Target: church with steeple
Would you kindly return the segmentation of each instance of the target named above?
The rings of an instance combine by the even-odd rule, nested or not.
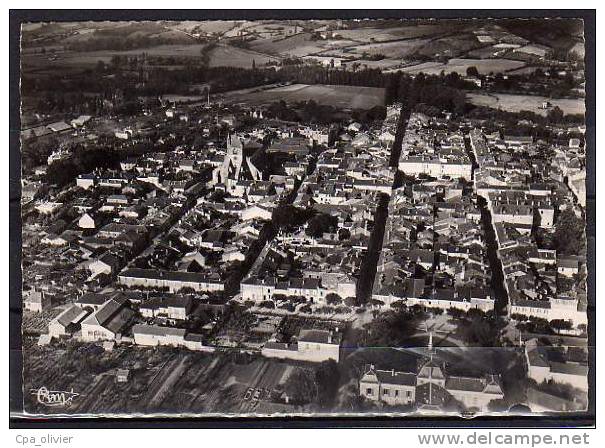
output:
[[[382,405],[393,406],[414,406],[418,412],[431,413],[443,412],[449,410],[483,412],[489,410],[489,403],[493,400],[502,400],[504,396],[499,376],[491,374],[473,375],[461,375],[448,373],[447,363],[443,361],[432,345],[432,332],[429,336],[428,346],[423,354],[417,360],[417,364],[407,371],[389,370],[382,370],[373,365],[366,366],[366,370],[359,382],[359,393],[365,399]]]

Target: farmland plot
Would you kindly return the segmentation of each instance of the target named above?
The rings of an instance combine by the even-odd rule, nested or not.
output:
[[[293,85],[260,91],[245,93],[241,95],[230,97],[231,102],[240,102],[254,104],[258,105],[263,104],[269,104],[278,101],[283,100],[289,103],[313,100],[320,104],[331,105],[345,109],[369,109],[378,105],[384,105],[384,89],[380,88],[352,86],[320,85],[293,84]]]
[[[408,67],[402,71],[413,74],[421,72],[428,74],[438,74],[442,71],[449,72],[456,72],[464,76],[468,67],[475,66],[480,74],[499,73],[506,72],[517,69],[525,65],[525,62],[505,59],[464,59],[454,58],[449,60],[447,64],[435,62],[430,62]]]
[[[544,116],[548,113],[548,109],[541,109],[542,102],[549,101],[553,106],[557,106],[562,109],[565,114],[581,114],[585,113],[585,104],[584,99],[551,99],[543,96],[525,95],[503,94],[493,94],[467,93],[467,97],[472,104],[510,111],[511,112],[518,112],[522,110],[530,111]]]

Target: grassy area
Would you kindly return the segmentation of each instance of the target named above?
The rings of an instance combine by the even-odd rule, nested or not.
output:
[[[466,75],[467,68],[475,66],[480,74],[485,74],[503,72],[520,68],[526,64],[524,62],[507,59],[472,59],[452,58],[445,64],[437,62],[428,62],[408,67],[402,70],[408,73],[417,73],[422,72],[426,74],[438,74],[442,71],[449,72],[456,72],[461,75]]]
[[[527,95],[503,94],[488,94],[469,92],[466,96],[472,104],[494,108],[512,112],[518,112],[522,110],[530,111],[545,116],[547,115],[549,109],[541,109],[542,103],[548,101],[554,106],[561,108],[565,114],[585,114],[585,102],[583,98],[573,99],[553,99],[541,96]]]
[[[245,103],[257,105],[269,104],[281,100],[291,103],[313,100],[319,104],[332,106],[345,109],[370,109],[375,106],[384,105],[385,97],[385,90],[381,88],[353,86],[319,85],[294,84],[288,86],[253,92],[246,92],[239,95],[231,96],[228,100],[238,103]]]

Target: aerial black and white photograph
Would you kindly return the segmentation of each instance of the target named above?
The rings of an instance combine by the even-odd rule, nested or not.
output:
[[[82,416],[268,417],[393,416],[403,419],[528,415],[574,416],[591,406],[589,323],[594,301],[588,289],[587,160],[595,149],[587,144],[584,21],[580,18],[362,18],[302,19],[31,21],[20,25],[20,112],[21,320],[23,417]]]

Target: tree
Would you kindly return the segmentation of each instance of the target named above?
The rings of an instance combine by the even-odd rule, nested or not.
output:
[[[340,379],[340,373],[337,362],[332,359],[321,363],[315,372],[315,381],[317,385],[318,399],[319,404],[324,407],[330,407],[333,403],[337,393]]]
[[[477,308],[472,308],[467,311],[467,317],[472,318],[470,319],[477,318],[481,318],[485,316],[485,313],[481,310]]]
[[[564,121],[564,115],[565,117],[563,110],[557,106],[555,106],[548,112],[547,117],[548,121],[551,123],[560,123]]]
[[[488,403],[488,407],[489,411],[494,412],[506,412],[508,409],[509,405],[506,399],[493,399]]]
[[[398,347],[404,345],[408,340],[416,331],[416,327],[418,320],[417,316],[408,309],[397,311],[391,310],[380,313],[376,309],[376,318],[372,321],[364,326],[367,332],[364,345],[374,347]]]
[[[475,66],[471,66],[467,68],[466,72],[467,76],[472,77],[478,77],[480,76],[478,70]]]
[[[358,302],[356,297],[350,296],[348,297],[346,297],[344,301],[345,305],[352,307],[358,306]]]
[[[339,228],[338,237],[339,241],[342,241],[347,240],[351,238],[351,234],[349,230],[344,228],[340,229]]]
[[[570,208],[566,208],[559,216],[556,223],[556,227],[554,235],[554,243],[558,254],[567,255],[576,255],[582,251],[583,251],[585,243],[584,234],[584,223],[582,219],[578,218]]]
[[[375,307],[380,307],[384,305],[384,302],[380,300],[376,299],[371,299],[369,304]]]
[[[306,230],[307,235],[312,236],[316,238],[320,238],[324,233],[334,231],[338,223],[337,218],[331,215],[324,213],[319,213],[311,218],[308,223],[308,226]]]
[[[302,306],[301,306],[299,310],[302,313],[308,313],[308,314],[312,313],[312,308],[310,304],[306,304]]]
[[[500,319],[496,317],[485,317],[475,316],[474,318],[460,320],[458,326],[458,332],[463,340],[471,346],[482,347],[497,347],[502,345],[499,338],[501,329],[504,325],[504,322]]]
[[[550,324],[553,329],[558,331],[565,330],[569,330],[573,327],[572,326],[571,322],[566,320],[560,319],[555,319],[551,321],[550,320]]]
[[[272,223],[279,228],[298,227],[307,222],[314,214],[313,210],[299,208],[292,205],[281,205],[273,210],[272,217]]]
[[[318,388],[312,376],[305,370],[299,368],[296,370],[289,376],[284,385],[284,391],[293,403],[305,404],[310,403],[316,399],[318,391]]]
[[[326,296],[326,303],[329,305],[339,305],[342,303],[342,299],[339,295],[334,293],[331,293]]]
[[[461,310],[457,308],[450,308],[447,310],[447,314],[452,317],[455,318],[461,318],[464,314],[465,313]]]
[[[403,300],[398,300],[396,301],[391,303],[390,307],[395,310],[406,310],[407,308],[406,302]]]

